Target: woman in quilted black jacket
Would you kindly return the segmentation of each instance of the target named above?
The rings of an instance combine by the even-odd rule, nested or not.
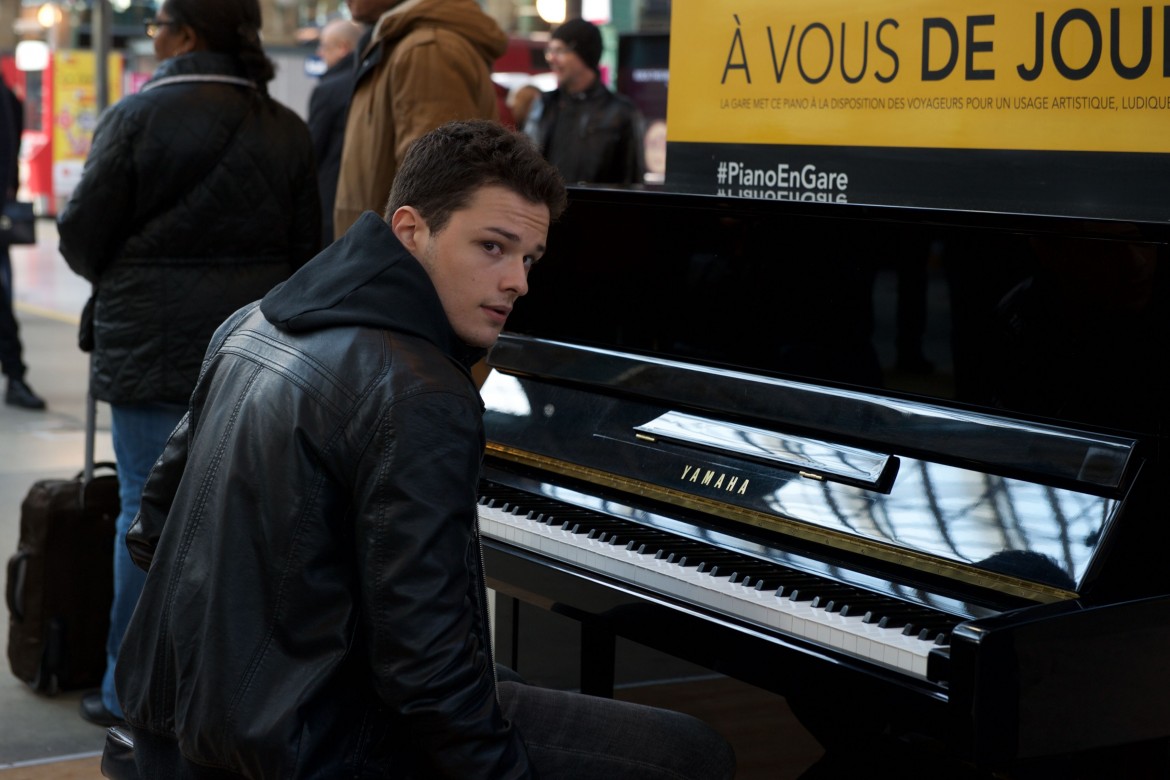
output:
[[[88,720],[107,726],[122,720],[112,677],[117,650],[145,578],[129,560],[122,540],[138,509],[143,482],[185,409],[212,333],[231,312],[256,299],[305,263],[319,247],[319,202],[311,142],[305,122],[266,93],[275,70],[260,45],[261,16],[257,0],[167,0],[146,27],[161,65],[143,89],[111,106],[99,120],[80,183],[59,218],[60,250],[72,269],[93,283],[91,389],[96,398],[110,403],[122,505],[115,548],[115,589],[103,690],[83,696],[80,713]]]

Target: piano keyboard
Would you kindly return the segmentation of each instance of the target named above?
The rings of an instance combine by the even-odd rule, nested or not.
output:
[[[484,535],[659,593],[891,668],[925,680],[931,649],[949,644],[950,629],[960,620],[931,610],[820,577],[651,528],[509,488],[483,485],[477,515]]]

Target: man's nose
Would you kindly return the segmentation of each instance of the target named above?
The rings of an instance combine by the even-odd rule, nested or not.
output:
[[[528,290],[527,278],[528,274],[528,269],[522,257],[521,257],[510,263],[508,263],[502,285],[504,289],[514,292],[518,297],[526,294]]]

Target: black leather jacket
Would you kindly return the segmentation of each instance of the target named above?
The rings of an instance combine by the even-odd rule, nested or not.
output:
[[[312,146],[306,123],[247,79],[240,61],[227,54],[201,51],[166,59],[141,92],[123,98],[101,115],[80,182],[59,218],[60,251],[72,269],[96,285],[92,390],[97,399],[123,404],[159,401],[186,404],[197,377],[203,355],[214,329],[239,307],[262,296],[320,250],[320,214]]]
[[[561,173],[567,183],[641,184],[645,173],[644,150],[644,123],[635,105],[626,97],[612,92],[596,80],[591,87],[577,94],[560,89],[544,93],[537,112],[529,118],[525,130],[537,143],[543,154]]]
[[[508,778],[530,776],[523,744],[499,711],[490,646],[475,505],[483,447],[482,405],[467,367],[483,353],[459,343],[425,272],[377,215],[368,211],[349,232],[262,300],[231,317],[214,336],[190,407],[145,486],[140,513],[127,538],[132,557],[150,573],[119,656],[115,680],[126,718],[135,729],[175,738],[186,762],[255,778],[415,777]]]

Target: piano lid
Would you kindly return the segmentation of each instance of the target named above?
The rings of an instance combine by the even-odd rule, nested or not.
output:
[[[1090,428],[1139,439],[1166,436],[1170,387],[1169,224],[828,204],[780,203],[649,192],[571,188],[569,212],[550,231],[547,254],[530,275],[530,294],[518,301],[507,328],[519,334],[778,377],[1076,428]]]

